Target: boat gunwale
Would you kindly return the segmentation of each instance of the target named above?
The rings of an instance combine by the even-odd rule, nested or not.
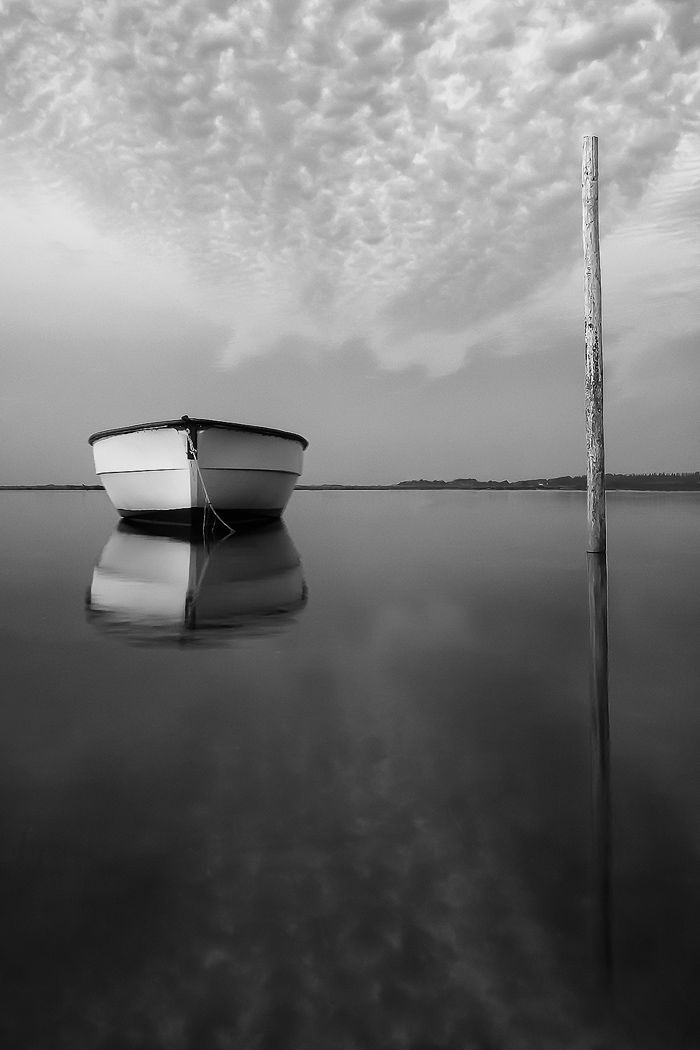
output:
[[[104,438],[142,431],[164,429],[186,430],[194,424],[198,429],[206,429],[215,428],[253,433],[293,440],[299,442],[304,450],[308,447],[308,440],[295,433],[267,427],[243,423],[236,423],[197,417],[182,417],[178,419],[143,423],[97,432],[91,435],[88,439],[90,445]]]

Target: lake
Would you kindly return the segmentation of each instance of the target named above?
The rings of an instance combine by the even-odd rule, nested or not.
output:
[[[509,1050],[555,1048],[694,1048],[700,1045],[700,777],[700,494],[613,493],[608,495],[609,754],[601,745],[603,709],[592,693],[584,494],[560,492],[299,491],[293,495],[283,526],[207,544],[121,528],[102,492],[2,492],[1,721],[2,1045],[13,1050],[164,1048],[175,1050]]]

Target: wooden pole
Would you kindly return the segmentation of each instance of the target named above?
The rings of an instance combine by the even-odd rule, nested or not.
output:
[[[582,220],[584,264],[585,354],[585,408],[587,451],[587,494],[588,552],[603,553],[606,547],[605,471],[604,458],[602,312],[598,206],[598,136],[585,136],[583,140],[582,159]]]

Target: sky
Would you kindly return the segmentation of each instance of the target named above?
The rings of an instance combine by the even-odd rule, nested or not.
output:
[[[308,483],[390,483],[412,478],[516,479],[585,473],[581,147],[583,135],[598,135],[607,469],[615,472],[700,470],[700,6],[693,0],[119,0],[0,0],[0,484],[94,482],[89,435],[98,430],[187,414],[289,429],[309,438],[303,479]]]

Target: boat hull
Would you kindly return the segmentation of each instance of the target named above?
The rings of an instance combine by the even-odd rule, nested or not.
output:
[[[185,418],[181,421],[145,425],[95,435],[91,438],[96,471],[113,506],[122,517],[188,524],[195,523],[210,507],[227,522],[255,519],[275,519],[282,515],[301,473],[305,440],[299,436],[242,425]]]

